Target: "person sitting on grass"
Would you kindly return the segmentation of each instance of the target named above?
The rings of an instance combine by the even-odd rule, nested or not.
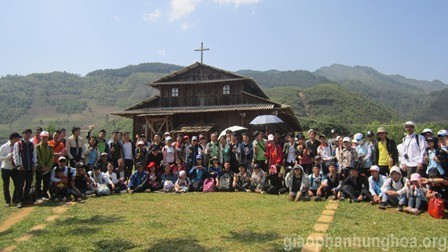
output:
[[[227,180],[231,182],[231,178],[233,177],[233,173],[231,169],[231,163],[230,161],[226,161],[225,160],[224,165],[220,174],[216,179],[216,188],[220,189],[218,190],[228,191],[232,189],[232,183],[228,184],[226,182],[225,186],[224,184],[221,184],[221,177],[224,181],[228,181]],[[226,188],[227,185],[230,187],[228,188]]]
[[[245,190],[248,192],[255,192],[263,194],[265,193],[266,182],[265,184],[266,177],[264,172],[258,164],[254,164],[253,168],[253,172],[250,179],[251,183],[249,189]]]
[[[149,166],[148,164],[148,169],[147,186],[146,192],[157,191],[163,188],[163,186],[160,182],[156,171],[157,166],[156,165],[154,162],[150,162]]]
[[[64,172],[61,168],[57,167],[55,170],[55,177],[59,179],[59,181],[58,182],[54,182],[54,196],[56,197],[57,201],[64,201],[68,200],[69,192],[69,184],[67,176],[65,176]]]
[[[350,202],[355,202],[370,201],[372,200],[372,196],[369,191],[369,185],[368,180],[365,176],[361,175],[356,167],[346,167],[349,172],[349,177],[344,180],[341,187],[342,192],[349,197]]]
[[[60,179],[56,177],[56,169],[59,168],[63,171],[65,177],[69,178],[73,178],[76,174],[76,172],[75,168],[68,167],[66,164],[67,164],[67,160],[64,156],[60,156],[58,160],[58,166],[53,168],[50,177],[51,182],[49,190],[50,190],[51,199],[53,200],[55,199],[54,194],[55,196],[55,189],[54,185],[61,181],[60,180]]]
[[[444,178],[441,177],[440,173],[437,168],[433,168],[428,171],[428,173],[429,179],[423,178],[421,178],[421,183],[426,184],[428,188],[426,196],[428,202],[431,198],[436,197],[443,199],[445,209],[448,209],[448,180]]]
[[[177,179],[175,175],[173,173],[169,164],[164,164],[164,172],[161,176],[161,183],[163,186],[162,190],[165,192],[170,192],[174,191],[174,183]]]
[[[427,201],[426,196],[427,190],[426,186],[421,183],[421,175],[418,173],[414,173],[412,174],[411,175],[410,182],[406,183],[407,191],[408,207],[404,208],[404,212],[409,213],[416,215],[420,214],[422,210],[426,208],[426,203]]]
[[[342,175],[343,174],[337,173],[337,169],[335,163],[331,161],[328,165],[329,172],[324,178],[320,186],[317,190],[316,194],[320,197],[326,199],[331,196],[333,200],[339,199],[341,196],[340,188],[344,179]]]
[[[202,192],[203,188],[203,184],[204,180],[208,175],[206,168],[202,165],[203,159],[201,154],[198,154],[196,158],[196,165],[191,168],[188,174],[191,180],[191,184],[190,187],[191,191],[195,191]]]
[[[106,173],[101,172],[100,167],[96,166],[94,166],[92,171],[88,172],[93,181],[93,186],[96,196],[103,196],[111,194],[115,189],[115,185],[109,179]],[[108,190],[104,187],[108,187],[109,190]]]
[[[212,159],[212,163],[207,170],[208,174],[214,178],[214,179],[218,178],[221,174],[222,170],[222,168],[219,163],[219,158],[217,156],[213,156]]]
[[[119,193],[123,191],[126,191],[127,187],[125,183],[124,182],[124,178],[119,179],[117,175],[118,175],[114,168],[114,164],[111,162],[109,162],[108,165],[108,170],[105,174],[109,179],[111,181],[115,188],[113,190],[114,193]]]
[[[146,190],[147,186],[147,174],[144,170],[142,163],[138,162],[136,164],[136,169],[137,169],[131,176],[129,180],[128,189],[128,193],[131,194],[136,193],[143,192]]]
[[[310,198],[307,194],[308,189],[310,185],[310,183],[301,165],[297,164],[291,169],[291,171],[286,174],[285,178],[285,182],[286,186],[289,190],[289,195],[288,197],[289,201],[296,201],[296,202],[300,200],[305,201],[309,201]]]
[[[187,193],[189,189],[191,182],[190,184],[190,180],[187,176],[185,171],[180,171],[179,173],[179,177],[176,182],[174,186],[175,186],[175,189],[176,193]]]
[[[84,163],[77,163],[76,166],[76,174],[74,177],[74,181],[72,182],[71,189],[70,193],[74,196],[75,200],[79,201],[81,200],[85,200],[87,195],[92,191],[91,185],[93,181],[91,179],[89,175],[87,174],[85,169],[86,167]]]
[[[250,180],[251,176],[250,175],[246,170],[246,164],[241,163],[240,165],[239,163],[239,172],[235,174],[234,175],[232,186],[235,190],[236,191],[244,191],[250,188]]]
[[[180,157],[177,157],[174,164],[172,166],[171,164],[171,169],[174,175],[177,177],[179,176],[179,172],[181,171],[185,171],[186,169],[186,167],[183,161]]]
[[[282,185],[283,179],[283,174],[280,170],[282,169],[276,165],[271,165],[268,171],[268,175],[266,176],[267,182],[267,186],[266,192],[269,194],[281,194],[286,192],[288,190]]]
[[[107,166],[109,162],[108,159],[108,154],[106,152],[102,152],[104,153],[101,153],[101,156],[97,166],[101,168],[99,169],[103,172],[106,172],[107,170]]]
[[[383,197],[379,207],[381,209],[386,209],[388,206],[389,201],[393,206],[397,206],[397,211],[403,211],[404,205],[406,201],[406,186],[408,179],[402,176],[400,167],[394,166],[390,169],[391,173],[390,177],[386,180],[381,188],[382,194],[383,192]]]
[[[387,177],[379,173],[381,171],[380,170],[379,166],[375,165],[374,165],[369,168],[369,170],[371,175],[368,179],[369,183],[369,190],[372,196],[372,201],[369,203],[372,205],[378,204],[380,203],[383,196],[383,194],[381,190],[381,188],[386,180],[387,180]]]
[[[323,177],[320,172],[321,172],[321,170],[319,166],[314,166],[312,169],[312,174],[310,174],[309,173],[308,178],[310,182],[310,187],[308,191],[308,194],[310,198],[314,198],[315,201],[321,201],[322,199],[322,197],[316,194],[323,180]]]

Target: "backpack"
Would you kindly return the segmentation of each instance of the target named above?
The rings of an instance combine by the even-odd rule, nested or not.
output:
[[[214,192],[214,179],[211,177],[209,177],[205,179],[203,183],[203,192]]]
[[[228,173],[224,173],[219,179],[219,188],[217,188],[221,191],[230,191],[232,186],[232,176]]]
[[[444,218],[445,214],[445,211],[443,199],[442,199],[434,197],[430,199],[428,205],[428,214],[437,219],[441,219]]]

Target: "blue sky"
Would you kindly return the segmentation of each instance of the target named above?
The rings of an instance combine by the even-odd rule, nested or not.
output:
[[[388,1],[330,0],[326,1],[270,0],[120,0],[4,0],[0,9],[0,75],[58,71],[65,71],[84,75],[93,70],[119,67],[146,62],[162,62],[186,66],[200,60],[200,54],[194,51],[202,43],[211,50],[204,53],[204,63],[232,71],[244,69],[265,70],[313,70],[336,63],[352,66],[357,65],[370,66],[386,74],[399,74],[412,78],[430,80],[438,79],[448,83],[448,1],[440,0],[428,1],[402,0]]]

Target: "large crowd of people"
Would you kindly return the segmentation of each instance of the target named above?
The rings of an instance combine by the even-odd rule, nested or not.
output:
[[[150,140],[144,134],[133,136],[128,132],[113,131],[109,137],[104,129],[95,134],[93,126],[89,127],[86,137],[82,137],[80,127],[71,128],[71,135],[67,138],[65,128],[48,132],[39,127],[34,130],[26,129],[21,133],[11,133],[8,141],[0,147],[0,156],[5,204],[20,208],[27,204],[41,203],[48,200],[65,201],[84,201],[88,195],[102,196],[123,193],[156,192],[174,193],[226,191],[254,192],[264,194],[287,194],[290,201],[320,201],[328,199],[356,202],[366,201],[383,209],[393,206],[399,210],[417,215],[426,208],[430,199],[435,197],[443,199],[445,208],[448,208],[448,181],[446,177],[448,170],[448,132],[443,129],[434,134],[430,129],[415,133],[415,124],[410,121],[404,124],[405,136],[398,144],[388,137],[387,129],[381,126],[375,131],[362,132],[347,136],[340,136],[337,129],[332,129],[330,137],[310,129],[307,133],[277,132],[271,134],[261,130],[252,133],[227,131],[223,134],[174,135],[167,131],[163,136],[156,135]],[[9,191],[11,180],[14,186],[14,192]]]

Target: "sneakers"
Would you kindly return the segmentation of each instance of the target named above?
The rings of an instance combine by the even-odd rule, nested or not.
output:
[[[346,197],[345,199],[345,196],[341,196],[340,201],[345,201]]]
[[[401,203],[400,203],[397,208],[397,211],[402,212],[403,212],[404,205]]]
[[[252,191],[250,189],[246,189],[246,192],[250,193]]]
[[[319,196],[316,196],[314,199],[314,201],[319,202],[319,201],[323,201],[323,198]]]
[[[11,204],[9,203],[5,203],[5,207],[7,208],[11,206]]]
[[[406,213],[411,213],[412,208],[411,207],[407,207],[402,210]]]
[[[419,215],[420,213],[421,212],[417,209],[415,208],[413,208],[408,212],[415,215]]]
[[[23,206],[22,202],[18,202],[20,203],[17,203],[17,208],[22,208]]]
[[[387,202],[380,202],[379,209],[385,210],[385,208],[386,210],[388,206]]]

